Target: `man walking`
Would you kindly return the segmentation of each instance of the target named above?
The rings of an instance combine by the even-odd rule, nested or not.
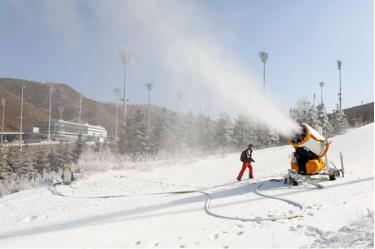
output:
[[[249,144],[247,149],[242,152],[241,155],[240,159],[243,163],[242,168],[237,178],[238,181],[241,181],[243,174],[247,167],[249,170],[249,178],[252,179],[253,177],[253,171],[252,167],[251,162],[255,162],[252,158],[252,152],[253,152],[252,148],[252,144]]]

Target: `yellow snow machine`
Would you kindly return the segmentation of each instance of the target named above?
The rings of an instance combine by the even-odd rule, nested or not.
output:
[[[328,175],[329,180],[334,180],[341,175],[344,176],[342,156],[340,152],[341,162],[341,169],[338,169],[332,162],[327,159],[327,154],[331,142],[306,123],[301,123],[301,132],[290,139],[289,143],[294,147],[295,151],[291,156],[291,169],[288,170],[288,176],[285,181],[297,186],[299,182],[303,181],[308,182],[320,188],[324,187],[316,182],[310,175]]]

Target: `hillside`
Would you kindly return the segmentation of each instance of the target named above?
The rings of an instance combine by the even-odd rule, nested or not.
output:
[[[293,151],[290,145],[254,151],[254,167],[255,179],[250,181],[234,182],[240,168],[238,153],[204,158],[182,158],[178,160],[156,161],[137,163],[128,162],[114,156],[93,154],[85,154],[78,163],[86,170],[83,178],[69,186],[58,186],[57,191],[70,197],[65,197],[58,195],[46,187],[18,192],[0,199],[0,247],[119,247],[142,248],[342,248],[372,248],[374,241],[373,217],[374,205],[373,133],[374,125],[370,124],[333,138],[331,148],[328,155],[329,159],[339,165],[339,152],[343,152],[345,165],[345,177],[332,181],[325,180],[319,181],[325,189],[318,189],[311,185],[303,184],[298,186],[284,185],[283,178],[290,162],[288,156]],[[198,189],[198,192],[188,192],[176,194],[160,194],[160,192],[187,190]],[[94,166],[99,172],[86,172]],[[211,202],[206,202],[209,196]]]
[[[79,93],[69,86],[65,84],[57,83],[44,83],[32,81],[7,78],[0,78],[0,98],[4,97],[6,99],[5,122],[5,131],[19,131],[19,123],[20,109],[21,83],[25,81],[27,85],[24,94],[24,131],[30,130],[34,126],[38,126],[39,122],[48,119],[49,97],[50,85],[53,84],[52,113],[52,119],[59,119],[61,114],[63,120],[77,122],[79,114]],[[115,126],[115,105],[110,103],[104,103],[87,98],[83,96],[82,103],[82,107],[81,122],[87,122],[91,124],[104,126],[108,130],[109,134],[114,134]],[[128,105],[128,112],[130,113],[139,110],[145,113],[147,112],[147,105]],[[164,108],[152,105],[152,111],[154,114],[152,121],[154,121],[156,116],[165,111],[172,113]],[[119,108],[119,120],[122,120],[122,112]],[[63,108],[62,113],[59,112]]]

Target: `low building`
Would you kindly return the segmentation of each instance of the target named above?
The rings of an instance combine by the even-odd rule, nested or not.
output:
[[[106,140],[107,136],[107,130],[101,126],[91,125],[87,123],[81,124],[83,123],[77,123],[61,120],[52,120],[50,124],[50,132],[51,140],[60,141],[67,141],[72,142],[77,140],[80,133],[85,142],[95,142],[97,141],[102,143]],[[43,121],[40,125],[40,131],[43,135],[43,137],[48,138],[48,121]]]

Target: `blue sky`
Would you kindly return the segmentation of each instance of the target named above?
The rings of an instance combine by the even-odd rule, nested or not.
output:
[[[242,90],[254,95],[259,93],[251,87],[257,84],[261,87],[262,68],[257,51],[264,50],[270,54],[267,64],[267,96],[280,104],[283,109],[289,108],[302,98],[312,99],[314,92],[320,100],[319,81],[325,81],[324,96],[328,111],[337,105],[338,80],[337,59],[342,60],[343,108],[373,101],[373,36],[373,0],[234,0],[180,1],[185,3],[175,11],[164,11],[162,16],[152,16],[153,20],[141,19],[143,7],[135,11],[132,6],[134,1],[102,1],[72,0],[64,1],[32,0],[28,1],[2,0],[0,4],[0,76],[35,80],[67,83],[88,97],[103,101],[113,101],[112,88],[123,86],[123,68],[120,63],[118,49],[127,47],[132,49],[133,56],[128,67],[128,97],[131,103],[143,103],[147,101],[146,83],[151,82],[155,84],[152,99],[154,103],[176,109],[176,91],[184,92],[184,99],[180,105],[182,111],[210,108],[210,113],[230,112],[230,108],[222,108],[218,100],[214,100],[212,88],[189,84],[194,81],[194,75],[184,75],[184,81],[178,82],[170,75],[175,73],[164,62],[164,50],[160,49],[165,38],[171,38],[171,34],[158,36],[158,32],[168,32],[172,25],[178,38],[179,29],[188,29],[184,34],[200,34],[200,38],[207,36],[230,55],[233,60],[252,76],[254,82]],[[176,17],[169,23],[169,14],[183,15],[182,26],[177,26],[172,23]],[[160,8],[171,1],[157,1]],[[160,31],[153,32],[153,21],[157,22],[155,29]],[[138,10],[138,17],[133,17]]]

